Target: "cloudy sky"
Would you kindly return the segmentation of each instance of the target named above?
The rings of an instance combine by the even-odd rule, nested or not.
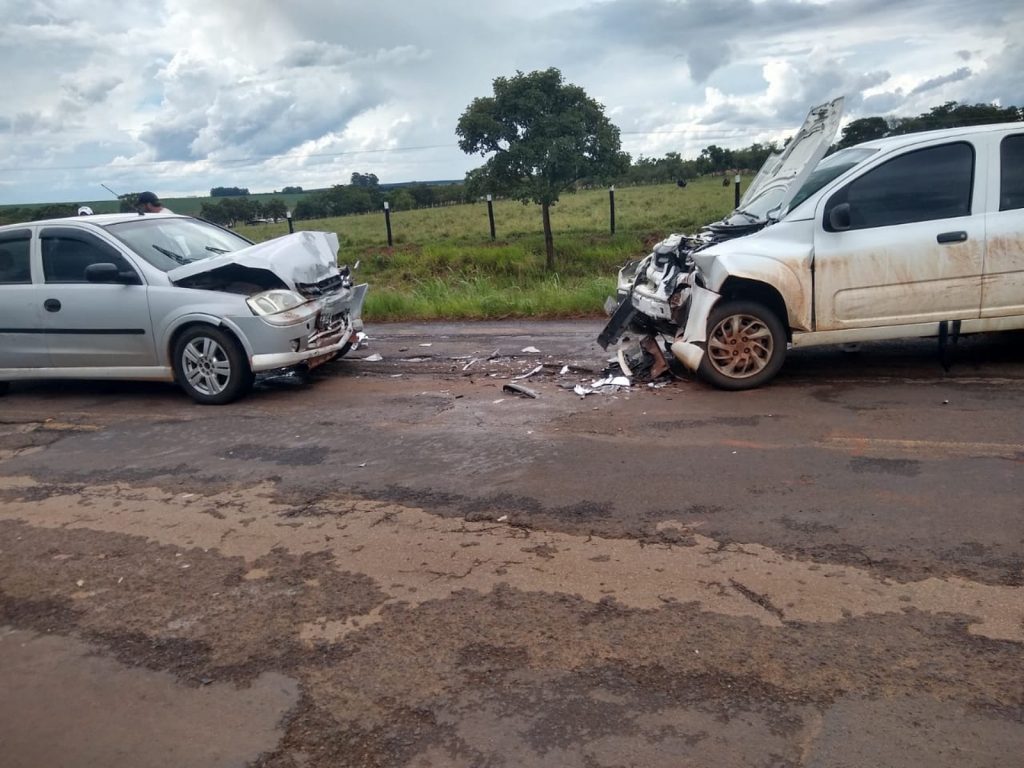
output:
[[[1024,105],[1024,4],[1018,0],[516,0],[505,3],[447,0],[287,0],[149,0],[135,3],[109,0],[0,0],[0,64],[5,77],[0,106],[0,203],[95,200],[104,196],[101,182],[119,192],[152,189],[164,197],[207,193],[211,186],[244,186],[256,193],[294,184],[309,188],[347,182],[353,171],[376,173],[382,182],[460,178],[482,160],[459,152],[453,128],[472,98],[490,93],[493,77],[555,66],[604,105],[631,155],[660,156],[671,150],[693,157],[708,143],[738,147],[791,134],[811,105],[845,94],[847,117],[916,114],[949,100]]]

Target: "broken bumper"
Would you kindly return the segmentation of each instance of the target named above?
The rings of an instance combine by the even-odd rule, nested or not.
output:
[[[652,336],[658,331],[671,331],[665,324],[671,322],[674,310],[670,301],[651,291],[635,287],[624,294],[612,313],[610,319],[598,337],[598,343],[605,349],[618,342],[627,331],[643,327]],[[695,274],[691,273],[687,280],[685,299],[685,317],[680,325],[674,325],[674,339],[670,348],[674,356],[689,370],[696,371],[702,361],[707,337],[707,322],[711,310],[722,296],[697,284]]]
[[[251,349],[250,369],[255,373],[290,367],[303,363],[313,365],[328,361],[351,344],[363,326],[361,314],[367,288],[365,283],[318,300],[313,313],[296,323],[284,326],[274,326],[257,317],[236,320]]]

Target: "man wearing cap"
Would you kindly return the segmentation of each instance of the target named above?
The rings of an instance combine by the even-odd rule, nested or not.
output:
[[[150,191],[146,191],[139,194],[137,201],[140,212],[147,213],[172,213],[171,210],[163,206],[156,194]]]

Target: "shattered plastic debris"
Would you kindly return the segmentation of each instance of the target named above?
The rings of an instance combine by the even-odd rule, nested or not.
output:
[[[422,343],[418,345],[421,347],[432,347],[432,343]]]
[[[528,346],[520,351],[523,353],[530,353],[539,354],[540,350],[533,346]]]
[[[529,372],[513,377],[513,381],[526,379],[534,375],[543,370],[543,365],[538,365]]]
[[[574,388],[574,392],[582,398],[590,394],[613,394],[624,388],[628,390],[631,386],[631,380],[625,376],[616,376],[612,375],[602,379],[595,380],[589,386],[577,385]]]
[[[563,365],[563,366],[560,370],[559,375],[564,375],[570,372],[570,366],[568,365]]]
[[[506,393],[518,395],[518,396],[533,399],[535,399],[539,396],[537,392],[522,385],[510,382],[503,385],[502,391]]]
[[[383,360],[383,357],[378,353],[374,353],[362,359],[368,362],[378,362]]]
[[[633,372],[627,362],[625,354],[625,349],[620,347],[617,353],[617,360],[619,367],[624,375],[624,376],[628,377],[633,375]]]
[[[473,358],[463,366],[462,371],[466,371],[472,366],[479,361],[479,358]]]
[[[507,514],[499,517],[497,519],[498,522],[505,522],[509,519]]]

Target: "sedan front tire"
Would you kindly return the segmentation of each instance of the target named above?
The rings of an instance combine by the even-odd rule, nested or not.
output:
[[[191,327],[181,334],[174,345],[173,366],[176,381],[192,399],[201,404],[217,405],[229,403],[247,393],[252,386],[254,377],[243,349],[235,337],[222,329],[211,326],[204,325]]]

